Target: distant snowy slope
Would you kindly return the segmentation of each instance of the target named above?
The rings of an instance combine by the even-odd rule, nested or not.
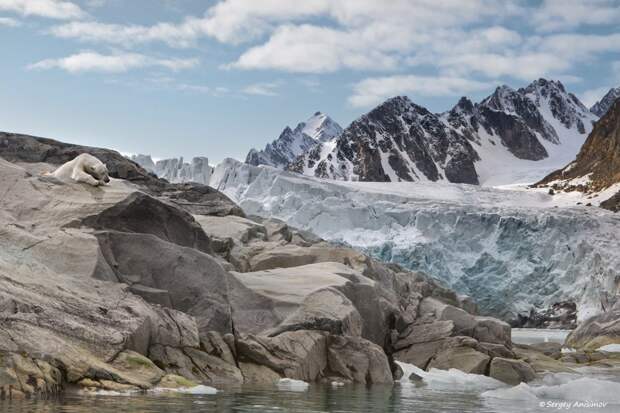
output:
[[[409,181],[437,181],[489,185],[500,185],[521,182],[534,182],[574,157],[597,118],[571,93],[567,92],[561,82],[539,79],[525,88],[515,90],[507,86],[498,87],[492,95],[476,104],[463,97],[454,108],[442,114],[435,114],[401,96],[390,99],[356,120],[333,141],[314,147],[292,162],[288,170],[312,176],[341,180],[380,181],[386,182]]]
[[[501,314],[507,321],[534,308],[540,309],[562,300],[573,300],[578,304],[579,318],[583,319],[600,311],[600,298],[605,295],[613,297],[619,292],[616,280],[620,275],[620,221],[614,214],[598,208],[574,205],[585,200],[580,193],[549,195],[545,189],[525,190],[507,190],[467,185],[425,182],[377,183],[324,180],[292,174],[266,167],[255,167],[230,160],[228,164],[217,168],[211,184],[236,200],[246,213],[278,218],[296,227],[307,229],[328,240],[345,243],[387,261],[399,263],[409,268],[425,271],[463,293],[473,296],[486,314]]]
[[[268,165],[280,168],[284,168],[293,160],[319,143],[328,141],[339,135],[342,131],[342,128],[328,116],[320,112],[317,112],[305,122],[300,122],[294,130],[287,126],[276,140],[270,143],[262,150],[251,149],[246,158],[247,163],[253,165]]]

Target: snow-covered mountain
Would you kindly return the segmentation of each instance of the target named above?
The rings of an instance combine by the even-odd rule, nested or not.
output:
[[[309,150],[319,143],[326,142],[337,136],[342,132],[342,128],[328,116],[318,111],[306,121],[299,123],[294,130],[287,126],[276,140],[266,145],[265,149],[261,150],[251,149],[246,158],[247,163],[253,165],[268,165],[280,168],[286,167],[290,162]]]
[[[592,113],[596,114],[597,116],[601,117],[608,112],[612,105],[616,100],[620,99],[620,87],[616,87],[618,88],[613,88],[609,90],[607,94],[599,101],[594,104],[590,109]]]
[[[353,122],[338,138],[314,147],[291,163],[288,170],[312,176],[342,180],[379,181],[443,181],[458,183],[497,185],[527,182],[534,182],[574,158],[597,118],[571,93],[567,92],[561,82],[538,79],[525,88],[515,90],[507,86],[498,87],[494,93],[476,105],[464,97],[451,110],[441,114],[435,114],[401,96],[390,99]]]
[[[140,155],[132,155],[130,159],[143,167],[148,171],[153,173],[157,176],[165,179],[172,183],[194,182],[208,185],[212,172],[212,168],[208,162],[208,158],[204,157],[194,157],[190,163],[184,162],[183,157],[158,160],[157,163],[153,161],[150,155],[138,154]]]
[[[611,211],[585,206],[586,202],[598,203],[595,199],[587,200],[583,193],[548,194],[548,189],[528,189],[524,187],[512,190],[437,182],[402,182],[398,183],[348,182],[316,179],[263,166],[255,167],[229,159],[216,167],[211,184],[238,202],[247,214],[278,218],[295,227],[310,230],[327,240],[344,243],[389,262],[394,262],[415,270],[421,270],[441,280],[461,293],[472,296],[485,314],[501,315],[509,321],[533,308],[544,309],[556,302],[568,300],[577,303],[579,320],[601,311],[600,304],[603,297],[613,298],[620,292],[617,280],[620,275],[620,221]]]

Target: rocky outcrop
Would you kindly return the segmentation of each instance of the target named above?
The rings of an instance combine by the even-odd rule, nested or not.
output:
[[[150,194],[164,198],[193,213],[222,216],[231,214],[243,216],[243,211],[227,197],[218,191],[205,185],[192,183],[172,184],[165,180],[159,178],[142,167],[113,150],[70,144],[50,139],[18,134],[0,132],[0,157],[10,162],[43,163],[54,165],[50,166],[42,165],[38,168],[34,168],[37,172],[51,171],[57,166],[69,161],[83,153],[88,153],[94,156],[106,164],[110,177],[125,180],[141,186],[142,190]]]
[[[192,194],[197,187],[176,187],[178,199],[187,199],[188,205],[175,201],[167,191],[153,191],[150,186],[116,178],[103,187],[57,182],[39,174],[51,164],[0,161],[0,348],[13,362],[0,366],[5,397],[54,393],[65,385],[78,385],[85,389],[140,391],[157,386],[179,386],[203,383],[215,385],[253,382],[272,383],[282,378],[310,381],[341,381],[369,384],[392,383],[396,360],[413,362],[425,368],[458,368],[473,373],[488,374],[488,367],[496,358],[515,360],[508,325],[496,319],[469,314],[476,306],[421,273],[408,271],[394,264],[383,264],[348,248],[335,246],[277,220],[252,219],[234,215],[202,214]],[[170,185],[151,177],[154,185]]]
[[[600,314],[580,323],[578,327],[570,333],[566,339],[565,345],[573,348],[594,350],[605,345],[612,344],[620,344],[620,307],[617,303],[611,310]]]
[[[498,357],[496,357],[491,361],[489,369],[489,376],[506,383],[513,385],[517,385],[522,382],[528,382],[533,380],[536,378],[536,374],[532,367],[523,361]]]
[[[577,156],[575,160],[562,169],[555,171],[536,184],[539,187],[549,187],[555,191],[578,191],[590,194],[596,194],[620,184],[620,98],[609,109],[605,115],[597,122]],[[613,211],[620,211],[620,203],[616,202],[620,191],[616,190],[608,195],[609,199],[600,205]]]

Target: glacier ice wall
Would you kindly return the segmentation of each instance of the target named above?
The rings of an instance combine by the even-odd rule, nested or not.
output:
[[[255,167],[229,160],[215,173],[211,184],[236,200],[248,214],[279,218],[296,227],[307,229],[328,240],[345,243],[386,261],[399,263],[408,268],[426,272],[462,293],[473,296],[484,313],[496,315],[509,319],[532,308],[544,308],[557,301],[569,299],[577,302],[580,320],[599,312],[602,295],[616,296],[620,280],[620,216],[594,207],[569,207],[557,205],[557,199],[541,191],[507,190],[466,185],[427,183],[371,183],[326,181],[291,174],[264,167]]]

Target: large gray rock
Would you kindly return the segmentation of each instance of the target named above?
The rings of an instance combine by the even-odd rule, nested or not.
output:
[[[350,300],[343,293],[333,288],[329,287],[324,289],[318,290],[308,295],[301,304],[299,308],[285,319],[276,327],[271,331],[266,334],[271,335],[277,335],[285,331],[308,330],[315,330],[324,331],[338,335],[361,336],[363,327],[361,316]]]
[[[521,360],[508,359],[499,357],[494,357],[491,362],[489,372],[489,376],[508,384],[513,385],[517,385],[522,382],[528,382],[533,380],[536,378],[536,374],[530,365]]]
[[[491,343],[502,344],[510,348],[511,344],[511,330],[508,324],[500,320],[490,317],[474,316],[460,308],[444,303],[434,298],[426,297],[420,304],[419,312],[423,314],[432,313],[437,320],[451,320],[454,324],[454,335],[463,335],[470,336],[480,341]]]
[[[434,368],[447,370],[453,368],[460,370],[466,373],[479,374],[485,374],[487,370],[488,365],[491,358],[487,355],[477,351],[469,347],[453,347],[440,352],[431,360],[428,366],[428,370]]]
[[[161,240],[160,238],[147,234],[126,233],[113,231],[101,231],[96,233],[105,261],[120,281],[131,285],[136,284],[167,292],[171,307],[196,317],[201,335],[212,330],[224,333],[232,332],[232,317],[230,305],[228,301],[228,275],[214,258],[200,251]],[[146,299],[153,297],[153,295],[139,294]],[[161,304],[159,298],[151,302]]]
[[[379,384],[392,383],[393,379],[388,359],[382,348],[371,342],[360,337],[338,336],[331,335],[328,340],[328,364],[330,372],[356,383],[373,384]]]
[[[267,368],[267,380],[272,381],[277,376],[307,381],[338,378],[357,383],[389,383],[393,381],[388,359],[382,348],[360,337],[343,336],[315,331],[294,331],[281,334],[275,337],[251,336],[238,338],[237,345],[240,367],[247,380],[257,380],[257,372]]]
[[[569,347],[593,350],[608,344],[620,344],[620,309],[615,308],[610,311],[594,316],[578,325],[578,327],[569,334],[565,343]]]
[[[129,233],[151,234],[163,240],[183,246],[193,248],[207,253],[211,252],[209,244],[210,240],[201,227],[190,214],[185,211],[140,192],[134,192],[124,200],[97,214],[81,220],[81,225],[100,230],[115,231]]]
[[[245,363],[251,363],[267,367],[281,376],[306,381],[314,381],[319,380],[327,366],[327,333],[316,331],[295,331],[284,333],[275,337],[256,336],[252,335],[238,338],[237,343],[237,349],[239,361]]]

